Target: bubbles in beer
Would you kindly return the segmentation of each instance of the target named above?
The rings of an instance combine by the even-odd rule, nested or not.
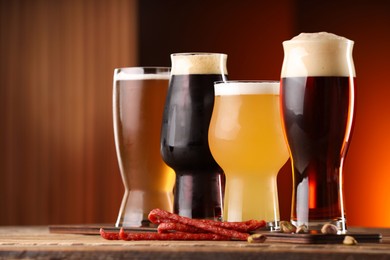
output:
[[[281,77],[295,77],[318,76],[355,76],[355,70],[352,57],[352,50],[354,42],[346,38],[331,33],[323,32],[317,33],[302,33],[287,41],[283,42],[285,57],[282,68]]]
[[[251,82],[247,81],[231,81],[227,82],[219,82],[215,84],[215,96],[230,95],[243,95],[260,94],[264,94],[279,95],[279,86],[280,86],[278,81],[262,81],[254,82],[256,81]]]
[[[226,66],[227,54],[209,53],[181,53],[179,54],[172,54],[170,58],[175,59],[176,66],[172,67],[172,75],[177,75],[200,74],[223,74],[228,75]]]

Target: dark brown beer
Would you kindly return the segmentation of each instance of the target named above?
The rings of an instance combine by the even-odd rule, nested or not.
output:
[[[320,229],[323,224],[331,222],[337,226],[340,233],[346,233],[346,222],[343,192],[343,164],[349,145],[352,130],[355,106],[355,71],[352,56],[353,41],[330,33],[321,32],[319,33],[303,33],[288,41],[283,42],[284,57],[281,75],[281,89],[280,94],[281,112],[285,136],[289,147],[293,173],[293,187],[291,220],[296,226],[305,225],[312,229]]]
[[[294,174],[294,184],[297,188],[306,178],[308,182],[309,192],[302,194],[308,202],[310,220],[324,220],[328,219],[335,220],[343,215],[340,194],[342,182],[340,170],[342,165],[341,154],[345,154],[348,147],[347,136],[353,116],[351,104],[355,91],[354,86],[349,77],[293,77],[282,79],[281,87],[282,113],[286,137],[289,144],[293,160]],[[299,209],[296,204],[298,199],[296,190],[294,196],[292,208]],[[292,220],[297,221],[298,210],[292,210]],[[302,102],[289,102],[289,100],[299,100]]]
[[[161,135],[161,155],[166,163],[175,170],[176,178],[174,197],[174,213],[191,218],[210,219],[221,220],[222,216],[223,193],[225,176],[221,168],[215,161],[210,151],[208,143],[208,130],[214,103],[214,82],[227,79],[226,67],[220,68],[221,61],[226,63],[226,55],[216,54],[181,54],[172,58],[172,74],[164,111]]]

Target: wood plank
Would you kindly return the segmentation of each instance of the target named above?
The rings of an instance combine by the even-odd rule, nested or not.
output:
[[[264,234],[269,242],[293,243],[298,244],[341,244],[343,241],[346,235],[352,236],[360,243],[378,243],[382,241],[382,234],[373,232],[357,232],[352,230],[345,234],[333,235],[316,233],[306,234],[292,234],[277,232],[265,232],[259,231],[254,233],[259,233]],[[49,226],[50,233],[71,234],[84,234],[99,235],[100,228],[104,228],[106,231],[113,232],[119,232],[119,228],[109,224],[95,224],[91,225],[53,225]],[[156,228],[148,227],[135,227],[131,228],[124,228],[128,232],[157,232]]]
[[[50,233],[59,234],[83,234],[96,235],[100,235],[100,229],[103,228],[108,232],[119,232],[120,228],[114,226],[109,224],[94,224],[92,225],[50,225],[49,228]],[[133,227],[124,229],[128,232],[157,232],[157,228],[147,227]]]
[[[385,259],[390,258],[390,243],[363,243],[353,246],[348,246],[341,244],[305,244],[277,243],[268,241],[259,244],[249,243],[242,241],[109,241],[94,235],[58,234],[49,233],[49,227],[30,227],[0,227],[0,257],[17,259],[18,258],[79,258],[99,259],[116,258],[169,259],[203,259],[207,258],[218,259],[288,259],[356,259],[376,258]],[[379,229],[380,233],[387,234],[385,238],[389,238],[389,229]],[[373,229],[364,229],[364,233],[368,233]]]
[[[378,233],[362,233],[350,232],[347,234],[329,235],[331,234],[289,234],[285,233],[269,232],[267,233],[263,233],[267,238],[268,241],[273,242],[293,243],[298,244],[342,244],[344,239],[347,235],[355,238],[358,243],[377,243],[381,242],[382,235]]]

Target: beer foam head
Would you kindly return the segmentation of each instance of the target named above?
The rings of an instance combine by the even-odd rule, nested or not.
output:
[[[213,53],[177,53],[171,55],[172,67],[172,75],[202,74],[227,74],[226,62],[227,58],[227,54]]]
[[[302,33],[294,37],[290,40],[283,42],[284,56],[281,77],[296,77],[319,76],[355,76],[355,70],[352,55],[352,51],[354,42],[346,38],[331,33],[323,32],[317,33]]]
[[[168,67],[130,67],[126,68],[121,68],[115,69],[114,74],[114,81],[117,80],[149,80],[165,79],[169,80],[170,74],[170,68]]]
[[[300,41],[298,40],[305,41],[322,41],[326,40],[330,41],[334,40],[345,41],[349,41],[348,39],[342,36],[339,36],[335,34],[326,32],[320,32],[316,33],[302,33],[292,38],[291,41]]]
[[[225,81],[215,82],[214,86],[215,92],[215,96],[230,95],[258,95],[262,94],[275,95],[279,95],[279,81]]]

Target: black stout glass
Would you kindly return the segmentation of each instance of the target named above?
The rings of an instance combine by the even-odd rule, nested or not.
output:
[[[174,213],[191,218],[222,220],[223,196],[225,177],[222,169],[215,161],[210,151],[208,143],[208,130],[214,103],[214,82],[227,80],[226,60],[228,55],[215,53],[182,53],[171,55],[172,67],[170,82],[164,110],[161,134],[161,154],[165,163],[175,170],[176,176],[174,195]]]

